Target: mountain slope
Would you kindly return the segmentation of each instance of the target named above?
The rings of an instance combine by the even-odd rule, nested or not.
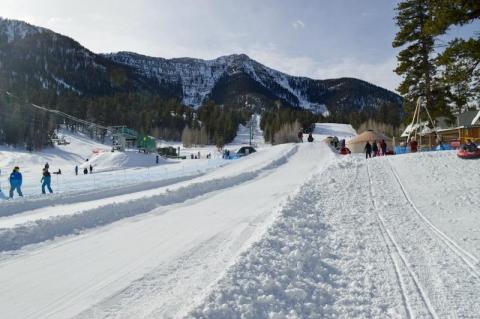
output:
[[[100,55],[93,53],[72,39],[43,28],[36,27],[20,21],[0,19],[0,84],[5,88],[12,90],[25,92],[39,90],[47,91],[51,90],[59,94],[67,92],[88,96],[104,95],[116,92],[122,92],[142,90],[156,91],[160,93],[165,93],[162,87],[158,83],[147,78],[138,76],[130,67],[114,63]]]
[[[273,106],[276,100],[283,101],[286,105],[305,108],[317,113],[325,113],[329,110],[339,108],[346,112],[353,111],[374,110],[383,104],[389,103],[397,105],[400,109],[401,98],[394,93],[361,80],[350,78],[345,78],[329,80],[315,80],[304,77],[291,76],[267,67],[243,54],[225,56],[212,60],[204,60],[188,58],[174,59],[167,59],[150,57],[128,52],[120,52],[104,56],[115,62],[135,68],[138,74],[151,78],[155,78],[161,83],[170,83],[182,86],[183,96],[183,101],[186,105],[197,107],[210,97],[219,103],[242,105],[259,104],[266,107]]]
[[[281,106],[304,108],[316,113],[348,116],[351,112],[362,113],[367,116],[375,113],[383,105],[390,105],[391,110],[401,113],[401,98],[397,94],[361,80],[350,78],[319,80],[289,75],[270,68],[242,54],[224,56],[211,60],[187,58],[166,59],[145,56],[129,52],[122,52],[107,54],[95,54],[72,39],[44,28],[36,27],[24,22],[0,18],[0,87],[31,96],[48,93],[53,95],[70,94],[95,97],[124,92],[146,92],[166,98],[174,98],[186,105],[196,108],[209,99],[221,104],[237,107],[246,107],[260,111]]]

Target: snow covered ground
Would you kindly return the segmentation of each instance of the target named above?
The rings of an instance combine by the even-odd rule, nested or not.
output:
[[[198,153],[200,151],[202,155],[200,159],[192,160],[170,160],[159,158],[159,164],[156,164],[156,155],[140,153],[134,150],[128,150],[124,152],[111,152],[111,146],[92,140],[81,134],[72,134],[63,130],[62,134],[69,141],[70,145],[62,145],[39,152],[30,152],[12,148],[0,147],[0,191],[0,200],[8,195],[8,177],[14,167],[18,165],[23,176],[22,192],[26,198],[41,197],[41,185],[40,181],[45,163],[49,163],[51,174],[61,169],[62,175],[52,174],[52,187],[55,194],[76,192],[91,190],[118,188],[123,186],[148,182],[158,182],[173,178],[197,175],[228,164],[229,161],[222,160],[215,147],[209,146],[203,148],[181,149],[182,154]],[[92,165],[94,174],[83,175],[83,169],[88,167]],[[79,176],[75,175],[75,165],[79,165]],[[212,154],[211,159],[205,159],[208,153]],[[178,147],[180,143],[171,143]]]
[[[480,312],[480,218],[480,161],[459,160],[453,152],[419,153],[365,160],[362,156],[334,154],[321,139],[330,135],[346,137],[356,134],[350,125],[318,124],[314,132],[315,142],[264,147],[259,152],[237,160],[188,175],[173,173],[167,179],[155,179],[113,188],[105,187],[47,197],[32,197],[0,203],[0,318],[370,318],[476,318]],[[147,168],[132,168],[132,171],[145,172]],[[158,166],[171,168],[176,164]]]

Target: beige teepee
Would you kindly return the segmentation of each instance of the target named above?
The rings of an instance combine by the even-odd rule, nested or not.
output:
[[[383,140],[387,143],[387,149],[392,149],[392,139],[381,133],[376,132],[372,130],[368,130],[358,135],[347,141],[346,145],[352,153],[364,153],[364,148],[367,142],[373,143],[374,141],[379,142]]]

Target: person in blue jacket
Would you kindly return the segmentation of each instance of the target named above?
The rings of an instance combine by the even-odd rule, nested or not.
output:
[[[19,167],[17,165],[13,170],[9,178],[10,186],[10,193],[9,191],[10,198],[13,198],[13,194],[15,190],[16,190],[19,196],[23,197],[22,190],[21,192],[22,179],[22,175],[19,171]]]
[[[43,175],[41,180],[42,184],[42,194],[46,194],[45,189],[46,186],[50,193],[54,193],[53,192],[51,188],[51,175],[46,167],[43,170]]]

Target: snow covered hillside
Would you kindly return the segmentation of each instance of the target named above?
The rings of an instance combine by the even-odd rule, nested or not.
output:
[[[40,180],[42,176],[42,170],[45,164],[49,163],[51,174],[61,169],[62,175],[53,175],[52,183],[55,192],[69,192],[90,189],[102,188],[147,181],[157,180],[167,174],[172,175],[172,171],[178,171],[191,173],[195,170],[200,171],[223,164],[218,161],[198,161],[194,163],[189,161],[181,163],[177,161],[159,159],[159,164],[156,164],[156,156],[152,154],[143,154],[133,150],[125,152],[111,152],[111,146],[97,142],[81,134],[73,134],[65,131],[61,133],[70,143],[69,145],[61,145],[38,152],[31,152],[0,146],[0,188],[5,194],[8,190],[8,178],[14,166],[19,166],[23,177],[23,184],[22,189],[26,197],[40,193]],[[83,175],[83,168],[88,168],[91,164],[95,175]],[[79,176],[75,176],[75,165],[79,165]]]
[[[334,153],[321,139],[330,135],[347,137],[356,133],[349,125],[317,124],[315,131],[315,142],[262,147],[254,154],[190,175],[171,174],[170,178],[54,196],[0,202],[0,318],[457,318],[475,318],[480,312],[480,224],[479,213],[480,161],[461,161],[451,151],[403,155],[366,160],[358,155],[341,156]],[[148,168],[131,169],[144,173]]]

